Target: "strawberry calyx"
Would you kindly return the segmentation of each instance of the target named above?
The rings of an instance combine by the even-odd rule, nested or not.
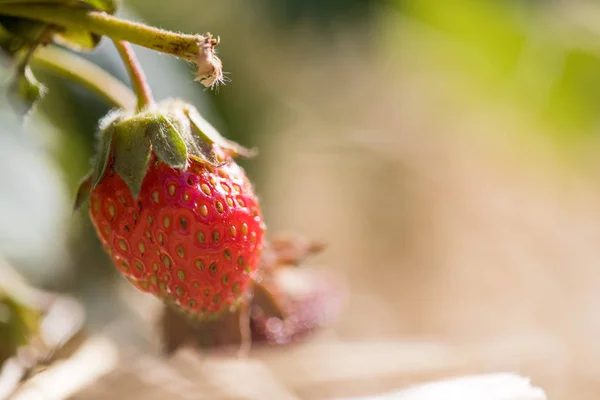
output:
[[[152,156],[175,169],[184,170],[188,167],[190,159],[216,168],[228,163],[227,159],[239,156],[250,157],[255,155],[257,151],[244,148],[236,143],[225,138],[190,104],[178,99],[168,99],[157,104],[151,105],[138,112],[120,110],[112,110],[99,123],[98,147],[91,172],[83,179],[78,189],[75,202],[75,210],[84,202],[90,191],[98,185],[109,167],[113,169],[126,183],[134,198],[138,196]]]

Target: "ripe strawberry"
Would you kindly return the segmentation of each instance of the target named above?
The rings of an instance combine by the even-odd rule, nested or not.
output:
[[[112,114],[103,122],[101,149],[90,184],[91,188],[90,216],[103,245],[122,274],[140,290],[154,294],[169,304],[201,320],[220,316],[224,312],[233,312],[248,298],[253,277],[259,265],[265,227],[257,199],[242,168],[235,163],[232,156],[245,152],[242,148],[223,138],[189,105],[176,101],[169,101],[135,115]]]

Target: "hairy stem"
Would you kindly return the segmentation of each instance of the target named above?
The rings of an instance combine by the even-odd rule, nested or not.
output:
[[[136,98],[129,88],[116,78],[98,66],[80,57],[75,54],[52,46],[38,48],[30,61],[33,68],[40,68],[48,71],[77,83],[86,88],[106,101],[109,105],[129,110],[134,110],[136,106]]]
[[[113,41],[128,71],[132,85],[137,97],[137,109],[142,110],[145,106],[153,104],[154,102],[151,89],[148,83],[144,72],[130,44],[123,41]]]
[[[115,40],[123,40],[158,51],[196,62],[203,51],[202,47],[207,38],[201,35],[194,35],[182,34],[153,27],[140,23],[124,20],[103,12],[92,11],[81,8],[56,4],[22,4],[10,3],[11,0],[0,0],[0,2],[10,1],[0,7],[0,14],[37,20],[73,29],[81,29],[108,36]]]

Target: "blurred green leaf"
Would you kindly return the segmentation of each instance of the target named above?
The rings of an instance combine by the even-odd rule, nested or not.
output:
[[[114,14],[117,10],[119,3],[115,0],[79,0],[80,2],[91,6],[97,10],[106,12],[110,14]]]
[[[30,308],[18,303],[7,294],[0,291],[0,364],[14,355],[18,347],[26,344],[37,329],[37,325],[40,317],[39,313]]]
[[[14,77],[8,89],[8,97],[14,110],[20,114],[23,115],[27,114],[44,95],[46,92],[46,87],[36,80],[30,68],[26,66],[23,71]]]
[[[4,16],[0,15],[0,24],[4,30],[8,33],[21,38],[26,42],[32,43],[36,42],[48,25],[45,23],[16,17]]]
[[[70,29],[61,31],[54,35],[54,41],[65,46],[77,51],[90,50],[94,49],[100,42],[103,37],[85,30],[78,30]]]

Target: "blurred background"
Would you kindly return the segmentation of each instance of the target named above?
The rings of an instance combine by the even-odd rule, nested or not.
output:
[[[217,49],[232,82],[213,92],[193,82],[193,67],[179,60],[137,48],[157,98],[181,96],[193,103],[226,136],[261,151],[259,157],[242,162],[256,185],[270,232],[294,231],[329,243],[327,251],[311,261],[314,267],[342,273],[351,289],[345,308],[337,322],[314,340],[326,354],[299,349],[267,357],[278,379],[299,398],[323,398],[374,393],[432,377],[488,371],[512,371],[529,376],[553,399],[597,399],[600,393],[600,68],[600,4],[594,1],[474,0],[220,0],[128,0],[121,15],[185,33],[209,31],[222,39]],[[130,297],[113,295],[123,281],[101,249],[85,212],[70,214],[75,185],[87,170],[94,145],[95,126],[108,107],[88,92],[39,71],[36,76],[51,89],[23,128],[4,102],[0,114],[0,253],[35,285],[73,294],[85,304],[90,331],[110,331],[122,349],[140,344],[117,320]],[[105,39],[99,49],[85,56],[127,82],[127,76],[110,42]],[[309,355],[326,359],[309,361]]]

